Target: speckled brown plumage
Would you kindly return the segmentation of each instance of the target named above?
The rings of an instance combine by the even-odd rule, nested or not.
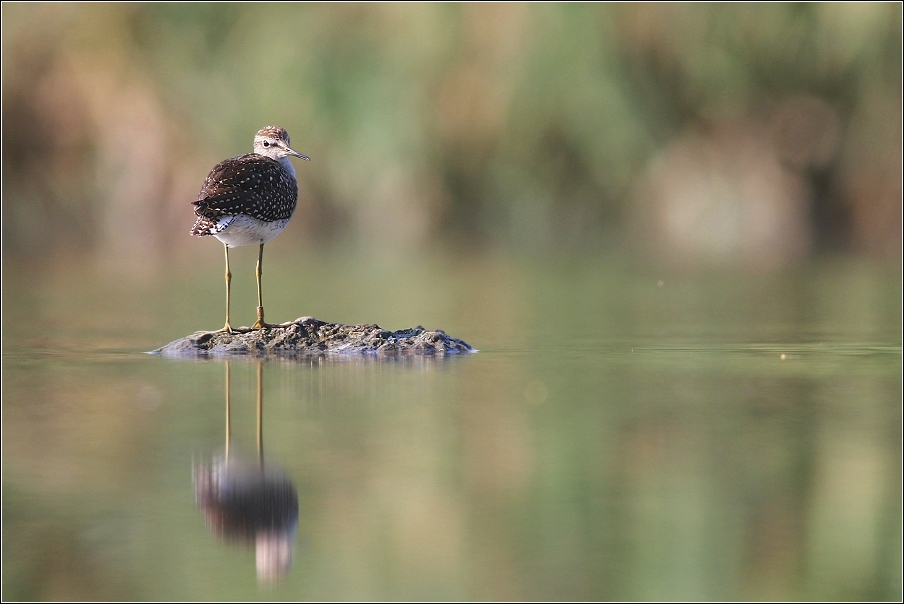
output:
[[[202,236],[215,234],[224,228],[220,218],[244,214],[266,222],[289,219],[294,211],[297,201],[297,186],[295,178],[277,161],[255,153],[251,153],[223,161],[215,166],[208,176],[199,194],[197,201],[193,202],[198,218],[191,230],[192,235]]]

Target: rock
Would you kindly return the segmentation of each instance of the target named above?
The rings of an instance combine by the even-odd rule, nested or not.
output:
[[[421,326],[392,332],[373,324],[347,325],[324,322],[311,317],[302,317],[294,321],[258,330],[243,328],[234,329],[234,333],[201,331],[172,342],[154,351],[165,356],[204,356],[253,355],[257,356],[276,355],[286,356],[297,355],[370,355],[385,356],[458,354],[476,352],[471,346],[463,341],[449,336],[440,330],[430,332]]]

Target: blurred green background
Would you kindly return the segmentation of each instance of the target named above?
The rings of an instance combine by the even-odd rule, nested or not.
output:
[[[491,247],[532,254],[613,252],[684,265],[741,264],[771,268],[824,252],[858,252],[901,257],[901,7],[897,3],[728,5],[214,4],[5,4],[3,8],[3,254],[38,259],[80,251],[123,266],[126,274],[190,256],[191,205],[208,171],[218,161],[250,151],[253,134],[263,125],[280,124],[292,135],[293,146],[315,160],[300,167],[300,210],[282,238],[302,247],[339,246],[390,255],[428,249],[458,253]]]

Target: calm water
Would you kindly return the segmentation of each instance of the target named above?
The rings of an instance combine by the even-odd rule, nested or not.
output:
[[[498,258],[456,262],[290,259],[275,254],[264,281],[268,320],[281,321],[304,315],[345,323],[374,322],[392,330],[417,325],[442,329],[481,350],[472,356],[387,362],[349,359],[190,361],[143,354],[177,337],[222,325],[223,285],[216,249],[199,266],[152,274],[140,282],[78,265],[41,271],[5,265],[3,303],[3,599],[395,599],[628,599],[901,599],[901,266],[838,260],[776,274],[677,274],[596,262],[532,264]],[[253,253],[234,257],[234,326],[254,320]]]

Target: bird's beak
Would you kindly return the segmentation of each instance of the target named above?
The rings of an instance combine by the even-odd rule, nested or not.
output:
[[[286,146],[285,148],[288,154],[292,155],[307,161],[311,161],[309,157],[290,148],[290,147]]]

